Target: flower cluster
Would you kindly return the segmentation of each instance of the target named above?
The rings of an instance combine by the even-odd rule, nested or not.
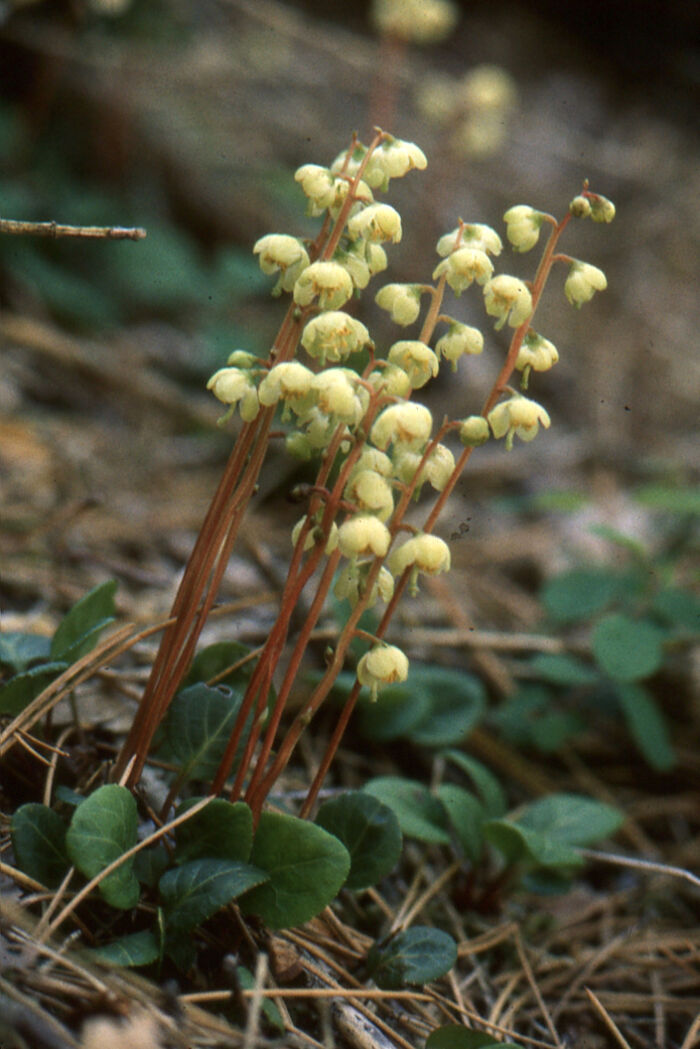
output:
[[[254,247],[263,271],[278,278],[273,293],[290,292],[293,302],[289,316],[296,342],[276,346],[269,362],[237,349],[207,383],[215,397],[250,424],[279,407],[282,422],[288,423],[287,448],[304,459],[320,456],[323,463],[308,512],[291,534],[299,555],[335,557],[337,564],[334,594],[365,610],[379,599],[390,603],[399,580],[415,595],[421,573],[433,576],[450,570],[450,549],[426,524],[422,532],[402,520],[411,498],[417,499],[427,484],[437,493],[450,492],[471,449],[493,438],[512,448],[515,436],[528,442],[551,423],[546,408],[506,385],[514,371],[523,372],[521,390],[527,387],[529,375],[553,368],[560,356],[553,343],[530,327],[543,285],[540,274],[532,285],[517,277],[495,271],[495,261],[504,249],[500,235],[487,224],[462,222],[439,238],[432,285],[388,282],[375,293],[375,303],[403,328],[418,322],[425,301],[429,302],[419,335],[378,350],[365,323],[354,317],[352,301],[387,264],[386,247],[402,240],[402,220],[396,208],[373,197],[394,179],[426,167],[426,158],[417,145],[380,133],[370,149],[356,143],[327,167],[305,163],[295,174],[312,216],[326,215],[331,232],[323,245],[283,234],[264,235]],[[496,329],[513,328],[507,361],[482,412],[444,423],[435,436],[432,412],[412,396],[437,376],[442,360],[455,372],[462,357],[482,354],[485,338],[478,328],[440,312],[447,287],[457,298],[474,284]],[[571,216],[609,222],[614,214],[613,204],[584,188],[560,226],[552,216],[526,205],[512,206],[504,215],[507,241],[517,253],[535,248],[545,226],[555,240]],[[405,679],[409,664],[399,649],[379,641],[359,661],[357,678],[375,697],[382,686]],[[596,266],[554,253],[550,239],[545,269],[562,260],[569,265],[564,291],[569,302],[578,307],[607,285],[605,275]],[[456,431],[463,448],[459,461],[445,442]],[[384,5],[386,18],[396,18],[410,4]],[[305,352],[307,363],[296,359],[297,342]],[[386,32],[399,33],[398,24],[386,22]],[[362,359],[362,372],[350,366]],[[435,339],[436,326],[446,326]]]

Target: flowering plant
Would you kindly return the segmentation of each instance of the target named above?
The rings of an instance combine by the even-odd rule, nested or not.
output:
[[[295,176],[307,199],[309,215],[322,217],[319,233],[311,243],[287,234],[264,235],[253,247],[263,271],[277,277],[273,295],[292,294],[286,315],[266,361],[237,349],[209,381],[209,389],[228,409],[225,419],[238,410],[243,424],[190,560],[139,711],[115,770],[133,785],[140,775],[154,732],[162,720],[188,666],[260,472],[277,411],[287,426],[288,451],[319,463],[306,510],[292,533],[293,552],[275,623],[259,655],[210,790],[215,795],[227,788],[231,800],[245,799],[258,821],[270,790],[286,766],[302,734],[331,691],[355,638],[364,638],[369,646],[357,665],[357,675],[300,814],[310,813],[363,686],[377,699],[384,685],[405,680],[410,671],[406,655],[385,640],[394,611],[406,588],[415,595],[421,576],[450,571],[448,543],[434,534],[443,509],[475,447],[493,439],[532,441],[551,421],[545,408],[508,384],[517,371],[526,389],[530,373],[550,369],[560,357],[554,344],[533,329],[534,316],[553,267],[561,262],[570,267],[563,291],[577,308],[607,285],[601,269],[557,252],[560,238],[573,217],[610,222],[615,207],[584,185],[561,220],[522,204],[506,211],[507,238],[518,253],[533,249],[544,230],[550,231],[532,281],[494,271],[503,246],[497,231],[482,223],[460,223],[438,240],[433,283],[385,283],[374,298],[401,327],[415,323],[426,306],[417,339],[400,339],[379,351],[365,325],[352,315],[352,301],[387,264],[386,246],[402,238],[402,218],[392,206],[373,199],[395,179],[427,166],[420,147],[378,130],[368,148],[356,140],[328,167],[304,164]],[[442,359],[455,371],[462,357],[483,352],[484,334],[444,312],[447,288],[457,296],[472,287],[481,292],[486,313],[495,319],[495,329],[513,328],[510,345],[490,393],[478,412],[435,425],[430,410],[413,396],[437,375]],[[328,654],[326,669],[302,708],[283,730],[282,718],[311,635],[330,592],[350,603],[347,618]],[[290,633],[291,617],[303,592],[312,595],[304,625],[293,642],[274,701],[271,687]],[[406,511],[426,483],[436,492],[420,529],[406,523]],[[369,637],[358,625],[363,612],[380,600],[386,605],[375,634]],[[349,366],[360,349],[367,362],[359,370]]]

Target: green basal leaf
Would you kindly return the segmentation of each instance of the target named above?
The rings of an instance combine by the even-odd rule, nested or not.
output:
[[[38,803],[29,803],[20,807],[14,812],[11,823],[11,835],[16,864],[21,871],[49,888],[54,888],[59,885],[71,865],[65,846],[66,825],[57,813],[48,807]]]
[[[118,785],[106,785],[97,789],[75,809],[66,836],[66,847],[73,865],[90,880],[136,844],[138,819],[136,803],[130,791]],[[115,908],[128,909],[137,906],[140,890],[139,883],[133,872],[134,861],[132,856],[99,883],[99,891],[106,902]]]
[[[377,742],[388,742],[395,739],[408,736],[415,727],[424,720],[431,708],[430,698],[423,689],[410,682],[402,685],[391,685],[381,690],[375,703],[363,694],[358,701],[356,715],[360,730],[364,736]]]
[[[255,659],[249,659],[234,670],[228,669],[249,657],[252,651],[250,647],[236,641],[225,641],[208,645],[196,655],[183,682],[183,688],[200,683],[208,684],[215,678],[215,685],[223,685],[239,691],[244,692],[256,664]]]
[[[617,808],[584,796],[566,793],[556,793],[537,800],[524,807],[517,818],[517,824],[554,837],[559,841],[573,846],[584,846],[614,833],[624,823],[624,816]]]
[[[481,798],[486,816],[494,818],[504,815],[507,810],[507,803],[505,793],[496,777],[480,762],[472,757],[457,750],[450,749],[443,753],[444,757],[458,766],[471,780]]]
[[[481,857],[484,843],[483,824],[486,817],[483,807],[473,794],[456,785],[450,784],[441,784],[437,791],[437,796],[444,806],[459,843],[466,857],[474,864],[478,863]]]
[[[334,899],[347,877],[350,869],[350,856],[344,845],[321,827],[298,818],[277,813],[263,812],[254,839],[250,861],[268,875],[269,880],[251,891],[240,902],[244,912],[258,915],[270,929],[280,929],[302,924],[318,914]]]
[[[636,683],[617,682],[615,686],[615,696],[620,705],[629,730],[640,752],[652,768],[662,772],[671,770],[677,763],[677,758],[670,740],[668,726],[661,710],[647,689]]]
[[[673,587],[669,587],[660,591],[655,597],[650,610],[659,617],[675,627],[686,629],[694,633],[700,633],[700,599],[691,591]]]
[[[457,960],[457,947],[455,941],[446,933],[431,927],[414,926],[392,938],[388,943],[372,948],[368,957],[368,971],[379,987],[385,990],[398,990],[407,986],[418,986],[439,978],[449,971]]]
[[[145,930],[123,936],[105,945],[90,951],[91,956],[103,962],[122,967],[141,967],[153,964],[159,961],[161,956],[161,947],[159,937],[150,930]]]
[[[685,487],[675,487],[657,484],[650,484],[637,489],[635,496],[637,501],[649,507],[681,515],[695,515],[700,514],[700,488],[691,486]]]
[[[620,586],[620,578],[607,568],[580,568],[567,571],[552,578],[544,585],[540,596],[546,611],[551,618],[561,623],[576,622],[587,619],[606,608],[617,596]]]
[[[0,688],[0,715],[14,717],[22,711],[60,674],[67,669],[68,663],[61,661],[52,661],[47,663],[40,664],[14,676]]]
[[[394,811],[403,834],[422,841],[443,844],[450,844],[449,823],[443,804],[419,781],[389,776],[372,779],[362,788],[365,792],[377,798]]]
[[[183,779],[211,779],[215,774],[226,747],[241,704],[241,696],[227,689],[211,688],[203,684],[196,684],[180,691],[175,697],[169,708],[163,723],[167,755],[173,763],[180,766]],[[239,747],[239,753],[245,743],[246,731]]]
[[[136,853],[134,857],[134,874],[140,883],[150,888],[154,888],[158,883],[161,877],[171,864],[171,856],[165,845],[160,841]]]
[[[659,669],[663,662],[663,631],[647,620],[634,620],[620,613],[612,613],[604,617],[597,623],[592,635],[593,654],[599,666],[611,677],[619,681],[635,681],[648,677]]]
[[[117,586],[116,580],[110,580],[96,587],[90,591],[73,606],[60,623],[51,641],[50,654],[53,659],[60,659],[70,663],[77,661],[94,647],[102,630],[115,619],[115,606],[114,597]]]
[[[414,743],[424,746],[444,746],[462,742],[481,719],[486,705],[485,689],[480,680],[468,673],[435,666],[411,667],[409,685],[422,689],[429,696],[430,706],[424,717],[410,732],[409,737]]]
[[[578,851],[555,838],[523,826],[511,820],[502,819],[487,821],[484,825],[484,834],[487,840],[502,853],[508,866],[516,864],[537,867],[570,868],[580,866],[582,861]]]
[[[362,791],[353,791],[322,803],[316,818],[316,823],[341,841],[349,853],[351,864],[345,887],[349,889],[360,890],[375,885],[390,873],[397,864],[401,854],[402,836],[397,817],[391,809],[376,798]]]
[[[489,1033],[466,1028],[462,1025],[453,1024],[443,1026],[430,1033],[425,1045],[425,1049],[523,1049],[514,1043],[496,1041]]]
[[[593,684],[598,680],[598,674],[593,669],[574,657],[564,654],[556,654],[540,653],[530,660],[529,667],[540,679],[553,684],[575,686]]]
[[[266,872],[254,866],[236,861],[220,859],[196,859],[166,873],[159,880],[159,891],[164,910],[167,930],[177,935],[188,932],[214,915],[217,911],[255,886],[267,880]]]
[[[179,864],[202,858],[216,858],[246,862],[249,858],[253,839],[253,822],[250,808],[243,802],[232,803],[217,797],[189,820],[176,827],[175,862]],[[181,815],[201,799],[191,798],[178,808],[176,815]]]
[[[40,661],[46,662],[50,655],[50,639],[39,635],[15,631],[0,633],[0,664],[10,667],[15,673],[23,672],[33,663]]]

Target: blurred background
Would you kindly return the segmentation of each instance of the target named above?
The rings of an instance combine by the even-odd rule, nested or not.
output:
[[[511,575],[536,582],[570,558],[605,556],[589,526],[602,523],[649,546],[687,538],[697,475],[700,184],[698,104],[700,6],[680,0],[610,0],[579,5],[543,0],[455,4],[455,24],[415,42],[389,27],[381,3],[256,0],[7,0],[0,4],[0,217],[147,228],[144,242],[88,242],[0,236],[0,457],[4,552],[3,607],[22,614],[53,593],[71,601],[106,570],[131,583],[140,617],[167,607],[174,567],[183,562],[231,442],[231,433],[216,429],[217,407],[203,390],[208,377],[237,346],[265,355],[284,311],[250,253],[253,242],[266,232],[312,233],[293,171],[303,162],[329,164],[356,131],[367,141],[374,123],[421,145],[429,169],[392,184],[388,200],[403,213],[404,241],[390,250],[389,280],[429,281],[437,237],[463,220],[490,223],[503,235],[502,212],[523,202],[561,216],[585,179],[618,206],[613,225],[572,224],[561,249],[605,269],[610,287],[577,312],[563,298],[564,269],[554,273],[536,327],[559,348],[561,362],[550,374],[532,377],[531,392],[552,414],[552,430],[509,454],[494,443],[475,454],[444,532],[475,541],[459,555],[466,565],[507,559]],[[494,333],[477,295],[464,294],[453,313],[487,332],[486,350],[427,391],[433,404],[461,415],[477,411],[505,350],[506,333]],[[256,512],[273,525],[288,514],[273,497],[286,486],[290,468],[281,452],[267,476]],[[358,310],[381,346],[399,337],[367,295]],[[505,249],[498,270],[530,278],[537,259]]]

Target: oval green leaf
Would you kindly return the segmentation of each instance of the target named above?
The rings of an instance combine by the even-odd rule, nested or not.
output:
[[[456,764],[471,780],[481,798],[485,812],[489,817],[496,818],[504,814],[507,810],[507,803],[505,793],[499,782],[492,772],[476,759],[458,750],[450,749],[444,752],[444,757]]]
[[[646,620],[634,620],[620,613],[615,613],[606,616],[597,623],[592,636],[592,645],[594,656],[599,666],[611,677],[619,681],[629,682],[646,678],[659,669],[663,662],[663,633],[658,627]]]
[[[92,879],[136,844],[138,815],[135,800],[126,788],[116,785],[106,785],[97,789],[75,809],[66,836],[66,845],[69,857],[76,868],[88,878]],[[132,856],[99,883],[99,891],[105,901],[116,908],[127,909],[136,906],[139,896],[139,883],[133,872],[134,860]]]
[[[623,713],[629,730],[640,752],[652,768],[660,772],[668,771],[676,765],[677,759],[670,738],[667,724],[662,712],[651,695],[643,686],[633,683],[619,683],[615,686],[615,694]]]
[[[267,880],[267,874],[263,870],[245,863],[221,859],[198,859],[166,872],[160,879],[159,890],[165,913],[167,929],[177,935],[188,931],[210,918],[224,906],[253,887]]]
[[[520,1049],[522,1048],[510,1042],[496,1042],[492,1036],[486,1032],[469,1029],[461,1025],[454,1024],[441,1027],[431,1032],[426,1042],[425,1049]]]
[[[362,788],[365,792],[377,798],[394,811],[404,835],[426,842],[441,844],[450,844],[449,822],[444,808],[440,801],[432,795],[424,785],[416,781],[399,777],[388,776],[372,779]]]
[[[375,702],[362,694],[357,707],[357,717],[360,730],[364,736],[378,742],[386,742],[406,736],[426,717],[430,710],[430,699],[426,692],[411,681],[409,685],[391,685],[381,691]]]
[[[211,779],[215,774],[237,717],[241,704],[241,696],[226,689],[212,688],[200,683],[189,687],[178,693],[171,704],[163,723],[167,755],[174,763],[180,766],[183,779]],[[239,752],[245,743],[245,731]]]
[[[568,868],[580,866],[582,861],[578,852],[566,843],[510,820],[488,820],[483,827],[485,838],[502,853],[508,865],[520,864],[531,867]]]
[[[95,645],[101,631],[115,619],[115,606],[114,597],[117,586],[116,580],[109,580],[91,590],[73,606],[60,623],[51,641],[50,654],[52,658],[64,660],[68,663],[74,662],[89,652]]]
[[[482,855],[484,842],[483,825],[485,818],[484,808],[474,795],[458,785],[450,784],[441,784],[437,791],[437,795],[445,808],[458,841],[466,857],[474,864],[478,863]]]
[[[65,846],[66,825],[57,813],[48,807],[38,803],[28,803],[18,808],[13,815],[11,823],[11,835],[16,864],[26,874],[49,888],[54,888],[59,885],[71,865]]]
[[[253,838],[252,812],[244,802],[231,803],[218,797],[188,820],[176,828],[175,862],[179,864],[202,858],[218,858],[245,862],[249,859]],[[200,799],[192,797],[178,808],[176,815],[182,815]]]
[[[8,631],[0,634],[0,664],[8,666],[16,673],[26,670],[31,663],[48,660],[50,655],[50,640],[43,636],[29,633],[14,631]]]
[[[481,719],[486,705],[485,688],[479,679],[465,672],[436,666],[425,666],[411,669],[410,683],[422,689],[429,697],[430,707],[423,719],[410,731],[410,738],[414,743],[424,746],[445,746],[462,742]]]
[[[617,809],[610,805],[584,796],[568,793],[558,793],[541,798],[526,806],[519,815],[516,822],[522,827],[528,828],[550,836],[566,844],[576,846],[584,846],[606,837],[615,832],[624,823],[624,815]]]
[[[121,967],[140,967],[156,963],[160,959],[161,951],[159,939],[152,930],[144,930],[139,932],[126,935],[107,944],[89,952],[91,956],[102,962]]]
[[[541,599],[549,616],[561,623],[575,622],[587,619],[606,608],[617,595],[620,583],[618,577],[606,568],[580,568],[567,571],[556,576],[547,582],[541,592]]]
[[[450,935],[436,928],[415,926],[395,936],[386,944],[373,947],[368,957],[368,971],[380,988],[386,990],[397,990],[407,986],[421,985],[439,978],[450,970],[457,960],[457,945]]]
[[[397,864],[401,854],[402,836],[397,818],[393,811],[378,799],[362,791],[346,793],[325,802],[319,809],[315,822],[341,841],[349,852],[351,864],[345,887],[354,890],[360,890],[375,885],[390,873]]]
[[[240,903],[245,912],[259,915],[268,927],[274,929],[287,928],[306,922],[319,913],[337,894],[347,877],[350,869],[350,856],[344,845],[321,827],[295,817],[277,813],[263,812],[254,839],[250,861],[269,875],[269,881],[252,890]]]
[[[598,674],[589,666],[567,654],[558,654],[540,653],[530,661],[529,666],[539,679],[555,684],[570,686],[575,686],[593,684],[598,680]]]

